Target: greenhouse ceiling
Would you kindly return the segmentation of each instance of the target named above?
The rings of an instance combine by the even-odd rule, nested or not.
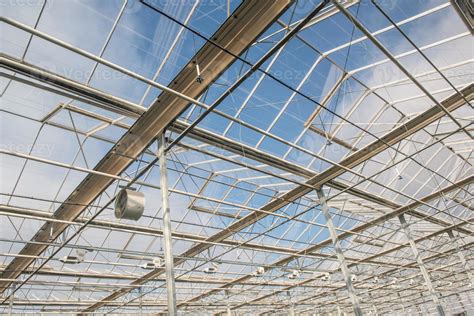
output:
[[[1,126],[0,169],[0,314],[257,315],[467,315],[474,312],[473,299],[474,231],[473,202],[474,163],[473,6],[468,0],[363,0],[1,0],[0,63]]]

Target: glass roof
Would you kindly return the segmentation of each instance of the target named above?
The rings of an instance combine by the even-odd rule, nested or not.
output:
[[[279,10],[265,26],[255,22],[254,28],[262,28],[253,39],[246,27],[225,47],[220,46],[222,28],[250,17],[265,2],[249,1],[74,0],[2,1],[1,36],[0,261],[1,313],[36,314],[117,313],[162,313],[168,311],[165,266],[146,268],[146,264],[166,257],[162,173],[157,159],[160,135],[146,135],[153,127],[148,118],[180,103],[159,102],[163,95],[187,102],[164,126],[170,211],[176,299],[179,314],[266,314],[353,313],[357,305],[364,314],[436,314],[440,307],[450,314],[473,311],[472,268],[473,128],[473,34],[451,1],[289,1],[274,1]],[[125,185],[145,194],[145,212],[137,222],[114,216],[114,197]],[[71,203],[91,177],[109,180],[104,189],[88,185],[91,203]],[[207,50],[223,51],[233,57],[220,72],[208,68],[224,61],[201,58]],[[129,147],[143,146],[131,156],[117,154],[119,147],[136,130],[145,132],[135,137]],[[203,81],[197,90],[181,88],[181,73],[199,77],[202,70]],[[129,159],[122,169],[105,170],[100,167],[108,159]],[[83,253],[84,258],[75,264],[64,262],[63,258]],[[61,210],[79,210],[77,216]]]

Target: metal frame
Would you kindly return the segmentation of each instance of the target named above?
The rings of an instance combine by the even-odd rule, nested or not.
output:
[[[182,20],[157,8],[155,15],[177,25],[178,30],[156,71],[149,78],[108,61],[104,56],[131,3],[124,1],[97,56],[41,31],[39,22],[48,5],[44,2],[33,28],[8,17],[0,17],[0,22],[30,34],[21,60],[3,53],[0,57],[1,75],[6,81],[1,97],[8,97],[15,85],[66,98],[40,119],[2,108],[2,115],[41,126],[29,153],[2,147],[0,154],[22,164],[12,192],[1,194],[0,214],[15,231],[15,235],[0,235],[0,242],[10,246],[1,253],[2,312],[42,310],[49,313],[215,313],[296,314],[308,312],[365,314],[369,312],[382,313],[452,313],[472,308],[472,277],[470,269],[472,242],[472,125],[469,110],[474,95],[473,84],[444,72],[468,66],[469,60],[439,66],[429,58],[428,49],[468,38],[467,31],[417,47],[416,40],[399,27],[452,9],[448,2],[397,21],[380,2],[374,5],[389,25],[373,31],[354,12],[365,9],[362,4],[334,1],[303,8],[305,18],[294,21],[294,15],[303,15],[297,3],[290,1],[245,1],[231,14],[231,1],[218,8],[227,18],[209,39],[191,21],[200,11],[200,2],[193,3]],[[47,71],[28,61],[28,51],[36,36],[95,62],[92,71],[84,83]],[[128,224],[108,218],[116,189],[125,183],[162,198],[162,207],[146,217],[147,223]],[[146,85],[145,92],[136,103],[95,88],[90,78],[102,64]],[[21,195],[15,188],[24,182],[22,174],[33,166],[48,166],[66,171],[55,197]],[[323,51],[304,33],[343,16],[365,35]],[[33,151],[46,127],[72,135],[78,143],[73,162],[38,155]],[[163,70],[167,66],[185,33],[197,36],[205,42],[168,86],[158,83]],[[307,63],[305,76],[289,83],[272,73],[295,42],[314,53],[314,59]],[[386,58],[351,69],[339,64],[335,54],[370,41]],[[314,107],[293,140],[277,131],[278,125],[301,99]],[[327,62],[341,73],[318,102],[308,93],[307,85]],[[358,75],[390,63],[400,70],[405,77],[370,86]],[[377,38],[392,29],[416,48],[395,55]],[[258,101],[276,112],[267,125],[251,124],[244,115]],[[278,105],[267,103],[261,91],[268,81],[278,84],[289,95]],[[60,263],[60,256],[84,248],[94,253],[75,270]],[[90,167],[87,144],[93,141],[113,147],[94,168]],[[363,89],[342,113],[332,106],[352,83]],[[420,55],[433,68],[413,75],[400,59]],[[382,104],[364,126],[355,121],[353,116],[370,103],[372,97]],[[419,87],[423,94],[390,99],[385,92],[404,85]],[[59,192],[75,172],[86,176],[66,199],[59,198]],[[140,271],[141,262],[163,255],[166,266],[147,272]],[[253,144],[234,137],[235,128],[257,134]],[[428,105],[406,116],[400,105],[416,101]],[[22,237],[23,226],[34,222],[40,229],[32,239]],[[223,108],[236,93],[244,96],[234,112]],[[206,121],[212,116],[222,121],[222,132],[210,129]],[[143,106],[148,95],[158,88],[162,92],[149,108]],[[394,113],[386,131],[376,129],[388,111]],[[229,81],[220,75],[237,65],[243,69]],[[448,85],[432,89],[429,78],[433,75]],[[40,207],[23,207],[21,202],[50,204],[49,212]],[[273,154],[266,143],[270,141],[284,148],[283,153]],[[84,246],[92,235],[104,236],[102,243]],[[116,236],[123,238],[121,249],[106,244]],[[212,264],[220,267],[215,276],[204,273],[204,268]],[[204,82],[195,82],[195,63],[199,63]],[[103,133],[113,128],[125,133],[122,138]],[[303,141],[309,137],[323,144],[317,148]],[[130,248],[138,239],[144,247],[140,252]],[[34,297],[38,286],[44,288],[45,298]],[[344,153],[335,158],[331,151],[337,145]],[[343,136],[346,128],[354,130],[354,138]],[[92,127],[78,123],[79,118],[95,123]],[[286,278],[295,269],[299,272],[296,280]],[[449,159],[438,161],[436,156],[448,154]],[[180,206],[170,211],[171,200]],[[261,57],[255,60],[251,53],[258,51]],[[210,104],[207,94],[217,94]],[[293,160],[295,153],[307,160]],[[161,140],[156,148],[153,142],[157,136]],[[154,177],[159,168],[161,183]],[[165,136],[172,145],[165,148]],[[263,267],[265,272],[261,275],[255,272]],[[66,113],[67,122],[58,118]],[[428,287],[429,300],[423,296]],[[329,272],[330,280],[321,279]],[[334,117],[326,122],[325,114]],[[164,250],[156,250],[162,242]]]

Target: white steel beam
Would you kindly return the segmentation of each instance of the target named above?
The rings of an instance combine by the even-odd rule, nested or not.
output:
[[[172,237],[171,218],[169,201],[168,180],[168,176],[166,162],[166,152],[165,154],[166,142],[165,134],[163,131],[158,142],[158,152],[160,175],[160,183],[162,199],[163,232],[165,263],[168,310],[168,315],[175,316],[177,315],[175,282],[173,258],[172,243]]]

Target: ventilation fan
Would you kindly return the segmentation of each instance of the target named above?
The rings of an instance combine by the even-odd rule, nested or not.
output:
[[[145,201],[145,197],[143,193],[135,191],[131,189],[122,189],[119,193],[115,201],[115,214],[116,218],[123,219],[127,219],[137,221],[142,215],[144,211]]]

